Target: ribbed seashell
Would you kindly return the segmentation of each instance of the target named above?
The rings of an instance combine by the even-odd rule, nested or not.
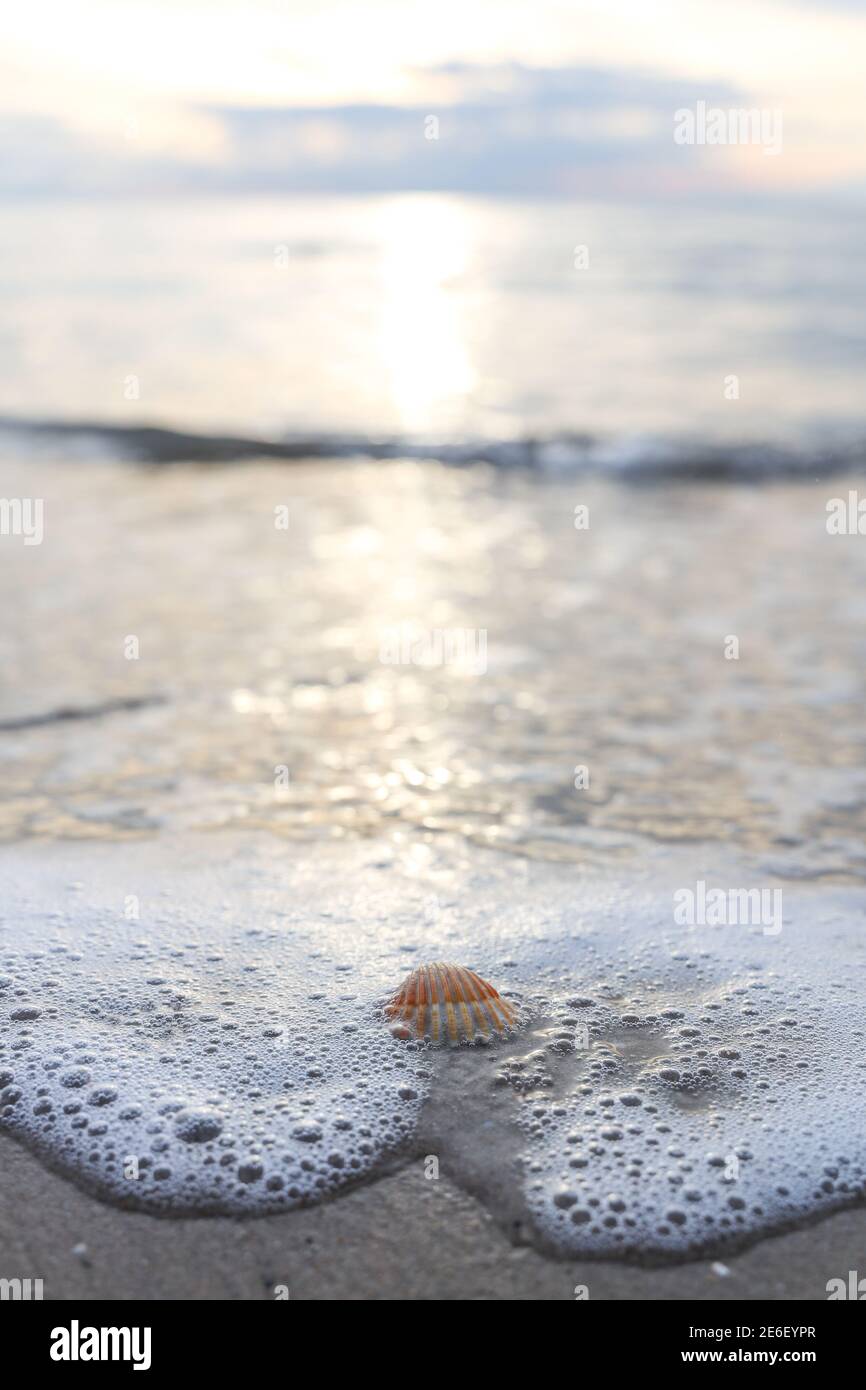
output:
[[[396,1021],[395,1034],[405,1036],[428,1037],[435,1043],[456,1043],[506,1033],[515,1023],[515,1009],[500,997],[496,989],[473,971],[452,963],[435,962],[417,967],[410,974],[385,1008],[386,1016]]]

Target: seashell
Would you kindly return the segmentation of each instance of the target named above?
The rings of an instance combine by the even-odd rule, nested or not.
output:
[[[452,963],[435,962],[420,966],[413,970],[385,1008],[386,1017],[397,1021],[394,1031],[397,1036],[424,1038],[428,1037],[435,1043],[469,1041],[507,1032],[516,1022],[514,1007],[502,999],[496,989],[473,971]]]

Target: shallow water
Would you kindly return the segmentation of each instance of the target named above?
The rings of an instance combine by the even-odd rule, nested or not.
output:
[[[36,489],[45,499],[45,542],[34,548],[8,537],[3,548],[12,603],[4,616],[2,723],[80,714],[3,733],[0,834],[111,838],[222,826],[261,828],[293,840],[357,833],[431,838],[447,833],[500,850],[592,866],[638,862],[651,844],[734,844],[759,870],[859,884],[866,877],[863,701],[866,646],[862,537],[827,535],[825,500],[848,491],[846,479],[810,485],[637,488],[409,463],[149,470],[32,464],[3,471],[7,496]],[[412,648],[409,663],[393,664],[395,634],[421,643],[437,633],[468,634],[462,663]],[[98,717],[111,699],[141,702],[140,707]],[[588,507],[589,530],[575,530],[575,506]],[[286,506],[290,529],[275,528],[275,508]],[[138,639],[138,659],[125,659],[125,638]],[[739,639],[738,659],[724,656],[728,637]]]
[[[664,1256],[720,1247],[863,1197],[864,668],[863,538],[827,535],[825,503],[848,483],[642,488],[412,463],[155,470],[31,462],[4,468],[3,493],[45,498],[44,544],[4,539],[7,578],[17,587],[4,624],[5,689],[0,716],[3,918],[0,946],[3,1122],[55,1165],[114,1199],[156,1210],[262,1210],[319,1200],[394,1163],[434,1156],[519,1238],[560,1250]],[[454,957],[477,969],[519,1004],[524,1028],[508,1044],[454,1054],[401,1043],[382,1024],[380,1002],[418,960]],[[702,880],[725,890],[781,890],[780,919],[712,927],[677,922],[673,894]],[[441,665],[431,634],[460,632],[476,638]],[[393,636],[410,632],[412,661],[393,665]],[[589,507],[589,530],[574,529],[577,505]]]

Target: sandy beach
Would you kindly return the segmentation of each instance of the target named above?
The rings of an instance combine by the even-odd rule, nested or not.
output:
[[[4,1269],[45,1279],[46,1298],[269,1298],[283,1284],[296,1298],[573,1299],[579,1285],[593,1298],[824,1299],[827,1282],[863,1265],[862,1153],[850,1124],[862,1060],[846,1011],[862,987],[863,862],[859,843],[863,622],[856,539],[826,534],[824,495],[847,484],[670,484],[654,488],[413,462],[154,469],[28,461],[29,487],[44,498],[48,545],[8,552],[23,581],[8,626],[7,659],[18,678],[5,698],[1,966],[6,975],[6,1126],[0,1245]],[[378,1012],[384,992],[428,954],[469,958],[523,1009],[524,1029],[507,1045],[434,1058],[390,1038]],[[306,1164],[293,1107],[307,1105],[326,1135],[340,1110],[356,1128],[393,1074],[401,1118],[331,1169]],[[717,927],[676,922],[674,894],[702,880],[779,892],[780,919]],[[396,665],[381,638],[422,611],[441,629],[485,630],[485,670],[436,660],[430,645]],[[598,1111],[617,1098],[643,1106],[644,1122],[599,1145]],[[124,1187],[119,1156],[154,1144],[168,1176]],[[616,1217],[568,1220],[585,1196],[589,1211],[624,1183],[635,1236]],[[82,1129],[63,1079],[78,1058],[98,1107]],[[207,1164],[223,1149],[242,1182],[214,1188]],[[183,1145],[182,1121],[189,1110],[222,1138]],[[566,1154],[575,1137],[594,1158],[569,1181]],[[433,1226],[441,1258],[416,1259]],[[274,527],[274,508],[289,505],[289,532]],[[442,1164],[436,1182],[423,1177],[428,1154]],[[575,505],[588,507],[589,530],[575,529]],[[276,1180],[285,1143],[291,1184]],[[736,661],[723,654],[732,633],[742,644]]]

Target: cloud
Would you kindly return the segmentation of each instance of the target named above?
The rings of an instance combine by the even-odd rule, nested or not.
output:
[[[206,185],[229,177],[233,187],[261,191],[351,192],[456,191],[495,195],[642,194],[699,178],[699,158],[688,163],[672,138],[675,109],[705,98],[729,102],[737,95],[727,84],[717,84],[709,94],[705,85],[666,77],[588,67],[534,68],[515,63],[484,66],[454,63],[415,73],[415,86],[429,98],[409,105],[379,104],[279,108],[217,107],[208,111],[220,124],[228,157],[223,170],[205,175]]]
[[[625,70],[590,67],[537,68],[515,63],[484,65],[453,63],[417,72],[414,90],[424,92],[424,103],[270,107],[215,105],[190,108],[190,116],[214,131],[207,157],[197,157],[187,141],[153,151],[125,138],[113,146],[71,134],[56,122],[32,120],[0,126],[1,186],[10,192],[49,190],[81,193],[142,191],[359,193],[428,190],[497,195],[645,196],[660,192],[702,189],[737,191],[737,162],[706,158],[707,150],[685,149],[673,142],[674,111],[701,101],[726,105],[747,104],[743,95],[725,83],[709,84]]]

